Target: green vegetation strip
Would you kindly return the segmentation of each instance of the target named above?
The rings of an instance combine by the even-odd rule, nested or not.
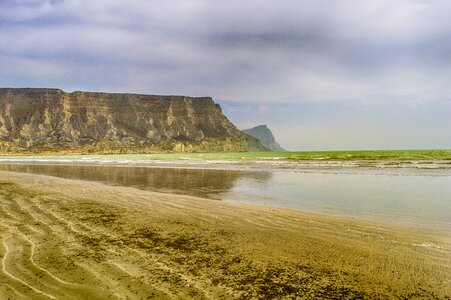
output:
[[[438,160],[444,160],[451,161],[451,150],[372,150],[368,151],[328,151],[306,152],[234,152],[212,153],[169,153],[147,154],[127,154],[93,155],[64,155],[26,156],[27,159],[41,159],[56,160],[79,159],[122,160],[191,160],[195,159],[204,160],[269,160],[274,159],[296,161],[351,161],[355,160],[376,161],[402,161],[429,160],[433,161]],[[20,159],[25,156],[6,156],[3,158],[15,158]]]

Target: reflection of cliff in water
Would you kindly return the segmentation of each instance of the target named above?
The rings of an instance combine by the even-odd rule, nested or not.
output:
[[[114,166],[87,166],[65,165],[24,165],[14,164],[4,165],[0,164],[0,170],[7,171],[21,172],[46,175],[70,179],[74,179],[103,182],[115,185],[135,187],[141,189],[162,192],[171,192],[179,194],[185,194],[202,197],[215,198],[220,193],[226,192],[233,188],[238,179],[243,180],[250,180],[265,183],[271,176],[271,172],[255,172],[228,170],[183,169],[165,168],[132,167]]]

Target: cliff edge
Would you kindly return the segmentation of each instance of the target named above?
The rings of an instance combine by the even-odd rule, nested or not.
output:
[[[30,152],[41,153],[143,153],[172,151],[176,152],[213,151],[257,151],[265,149],[258,140],[247,135],[237,129],[223,114],[220,107],[209,97],[164,96],[148,95],[80,92],[67,93],[58,89],[24,89],[2,88],[0,92],[0,153],[26,153]]]

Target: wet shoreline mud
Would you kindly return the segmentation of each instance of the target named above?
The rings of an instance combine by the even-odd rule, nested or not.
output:
[[[451,296],[451,237],[449,231],[408,228],[277,208],[223,202],[190,196],[157,193],[128,187],[115,187],[97,183],[10,172],[0,172],[0,256],[2,270],[0,274],[0,294],[13,299],[171,299],[178,298],[215,299],[322,298],[326,299],[359,298],[445,298]]]
[[[5,171],[45,175],[69,179],[99,182],[115,186],[132,187],[148,191],[193,196],[230,202],[235,202],[293,209],[317,213],[323,213],[396,225],[426,228],[440,228],[451,229],[449,199],[451,192],[451,175],[436,170],[420,174],[406,169],[402,176],[392,173],[357,170],[361,173],[328,170],[312,172],[282,171],[262,171],[224,170],[193,168],[167,168],[109,165],[19,164],[0,164],[0,171]]]

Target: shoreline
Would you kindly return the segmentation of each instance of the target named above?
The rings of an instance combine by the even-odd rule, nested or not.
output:
[[[449,231],[404,228],[383,224],[278,208],[226,203],[194,197],[149,192],[132,188],[108,186],[100,183],[64,179],[39,175],[0,172],[0,199],[2,203],[0,232],[3,242],[0,252],[3,263],[2,278],[6,284],[0,286],[0,291],[7,296],[17,292],[36,296],[36,290],[57,297],[86,294],[92,299],[112,299],[149,296],[162,299],[175,297],[226,298],[303,297],[307,298],[354,297],[449,297],[451,238]],[[42,273],[42,281],[32,281],[27,272]],[[14,277],[22,280],[35,289],[25,288]]]
[[[119,169],[128,168],[144,168],[166,170],[164,169],[187,170],[224,171],[239,172],[236,174],[259,174],[262,172],[268,174],[276,174],[280,172],[290,172],[308,174],[343,175],[396,176],[450,177],[451,173],[442,173],[436,170],[419,172],[408,169],[398,169],[396,173],[391,170],[379,170],[374,168],[366,169],[359,168],[345,169],[323,169],[319,168],[307,170],[274,169],[265,171],[236,168],[232,165],[229,169],[217,168],[204,168],[201,166],[191,166],[186,164],[180,165],[173,165],[173,161],[169,161],[164,166],[151,164],[147,165],[121,164],[112,164],[108,163],[100,164],[93,162],[81,164],[76,162],[70,163],[63,162],[57,163],[52,162],[18,163],[2,163],[0,160],[0,171],[4,171],[15,172],[25,174],[32,174],[77,180],[81,180],[85,182],[99,182],[111,186],[132,186],[144,191],[152,191],[152,188],[147,188],[143,186],[137,186],[134,184],[124,184],[106,179],[90,179],[74,176],[61,176],[59,171],[55,172],[29,171],[21,169],[17,169],[13,166],[30,167],[34,166],[61,167],[115,168]],[[279,208],[284,208],[297,211],[323,214],[334,216],[366,221],[372,221],[384,224],[413,228],[434,228],[447,230],[451,229],[451,223],[442,220],[426,219],[416,215],[403,213],[396,213],[381,211],[373,211],[353,209],[344,207],[301,205],[294,203],[286,202],[282,199],[266,202],[265,199],[260,199],[261,203],[247,199],[234,199],[232,195],[225,196],[228,191],[222,191],[214,197],[214,192],[192,193],[188,190],[181,189],[172,190],[155,186],[155,191],[167,194],[186,195],[196,195],[200,197],[205,198],[232,203],[246,203],[252,205],[261,205],[266,207]],[[104,171],[96,171],[102,173],[109,173],[114,171],[108,169]]]
[[[23,157],[12,157],[10,158],[0,157],[0,164],[39,165],[95,166],[163,168],[197,169],[220,170],[245,171],[258,171],[267,172],[271,171],[286,172],[318,173],[357,174],[393,175],[396,176],[409,175],[432,176],[451,176],[451,163],[448,161],[423,162],[419,161],[405,162],[393,161],[378,161],[374,162],[362,161],[307,161],[293,162],[285,160],[272,159],[256,160],[252,159],[240,160],[227,160],[187,159],[170,159],[166,160],[156,159],[120,159],[83,157],[77,158],[68,158],[61,156],[59,157],[47,158],[41,157],[24,159]]]

